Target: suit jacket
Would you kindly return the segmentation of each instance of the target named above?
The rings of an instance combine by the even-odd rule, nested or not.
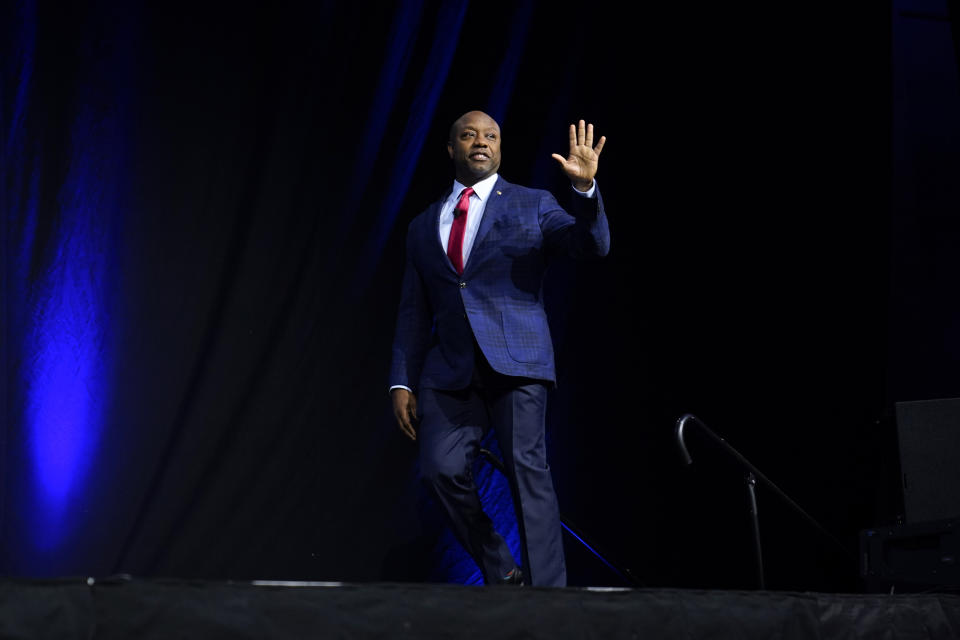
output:
[[[491,193],[463,274],[459,276],[442,247],[439,235],[439,213],[448,193],[416,217],[409,225],[406,246],[406,263],[394,343],[389,385],[450,390],[467,388],[472,379],[474,363],[474,339],[493,368],[500,373],[555,382],[553,347],[543,301],[542,281],[550,258],[561,253],[575,257],[607,255],[609,248],[609,232],[599,188],[594,199],[573,195],[575,215],[568,214],[549,192],[511,184],[500,177]]]

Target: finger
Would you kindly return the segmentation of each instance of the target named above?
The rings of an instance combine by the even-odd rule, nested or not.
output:
[[[577,143],[577,138],[575,125],[571,124],[569,128],[569,147],[571,151],[576,147]]]
[[[402,411],[396,414],[397,421],[400,428],[404,435],[413,440],[416,439],[415,429],[408,418],[405,410],[400,410]]]
[[[585,145],[592,148],[593,144],[594,128],[592,124],[588,124],[587,127],[586,132]]]
[[[396,413],[395,416],[397,424],[402,433],[403,433],[409,437],[409,427],[406,422],[405,416],[401,415],[403,414]]]
[[[599,156],[601,152],[606,141],[606,140],[605,136],[601,136],[597,144],[594,148],[595,153]]]
[[[585,134],[585,121],[581,119],[578,124],[577,139],[578,146],[584,144]]]
[[[555,154],[551,154],[551,157],[557,160],[562,166],[566,164],[566,159],[558,154],[553,153]]]

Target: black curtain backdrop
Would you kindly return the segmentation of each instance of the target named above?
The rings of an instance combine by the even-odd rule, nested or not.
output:
[[[12,575],[112,574],[242,579],[385,580],[453,579],[432,570],[443,528],[416,479],[416,451],[392,423],[386,383],[407,223],[442,192],[453,176],[444,146],[449,123],[470,108],[489,110],[502,124],[505,179],[562,193],[569,188],[550,154],[565,151],[569,123],[585,117],[608,139],[597,174],[610,217],[612,252],[602,262],[557,262],[546,285],[560,376],[549,412],[549,448],[563,513],[650,586],[749,588],[754,578],[742,475],[693,435],[694,468],[684,469],[671,439],[675,419],[690,411],[721,433],[854,550],[858,529],[892,519],[896,470],[887,379],[888,329],[890,142],[889,5],[866,2],[829,11],[800,2],[741,9],[714,4],[443,3],[411,0],[392,3],[329,2],[276,5],[81,2],[63,6],[20,1],[3,9],[5,403],[1,573]],[[92,339],[93,374],[77,397],[98,408],[80,427],[87,433],[59,511],[45,519],[38,510],[37,391],[46,388],[37,345],[59,330],[81,343],[72,324],[52,323],[48,292],[65,270],[81,280]],[[761,488],[760,506],[770,588],[855,590],[856,554],[843,556]],[[567,539],[572,584],[619,584],[617,577]],[[73,255],[65,238],[84,240]]]

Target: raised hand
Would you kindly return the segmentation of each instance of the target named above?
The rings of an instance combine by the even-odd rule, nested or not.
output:
[[[598,165],[598,159],[606,140],[605,136],[601,136],[595,147],[593,143],[594,130],[592,124],[587,124],[581,119],[577,125],[570,124],[569,135],[569,141],[570,147],[567,159],[558,154],[551,154],[553,158],[557,160],[575,187],[581,191],[587,191],[591,188]]]

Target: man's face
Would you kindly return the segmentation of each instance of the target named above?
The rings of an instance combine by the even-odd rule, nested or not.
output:
[[[473,111],[462,116],[452,127],[447,151],[454,163],[457,180],[469,187],[497,172],[501,163],[500,142],[500,130],[497,122],[483,112]]]

